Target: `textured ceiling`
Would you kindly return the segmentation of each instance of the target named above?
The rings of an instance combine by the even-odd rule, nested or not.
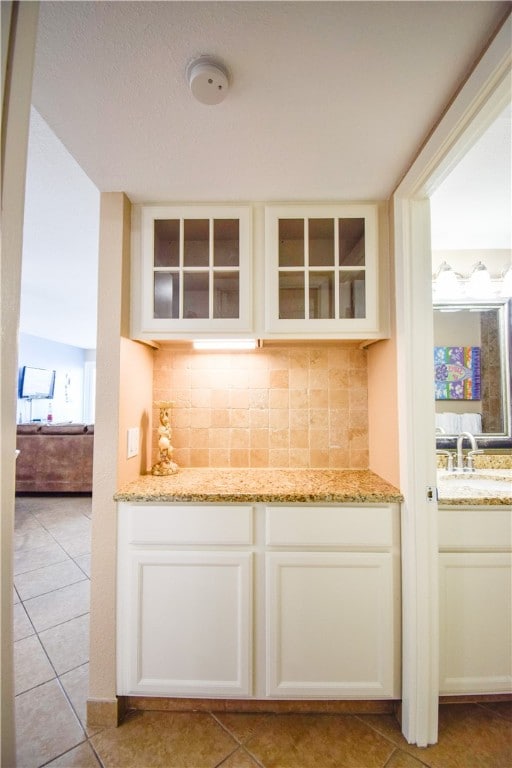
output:
[[[85,347],[95,346],[95,309],[98,191],[125,191],[132,202],[201,201],[367,200],[388,198],[420,146],[471,69],[509,5],[502,2],[457,2],[41,2],[34,80],[24,250],[24,296],[21,330]],[[184,75],[190,61],[202,54],[216,55],[229,68],[231,85],[225,102],[207,107],[193,100]]]
[[[46,2],[41,5],[32,103],[100,191],[124,190],[133,202],[152,201],[346,199],[368,200],[388,197],[502,17],[507,3],[477,2]],[[230,70],[232,84],[224,103],[207,107],[193,99],[184,76],[189,62],[203,53],[219,57]]]

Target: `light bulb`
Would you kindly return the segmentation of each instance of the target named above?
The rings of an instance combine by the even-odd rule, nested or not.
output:
[[[462,293],[462,287],[457,274],[453,270],[451,266],[444,260],[439,267],[433,278],[433,294],[435,299],[440,300],[455,299],[460,297]]]
[[[512,298],[512,266],[511,264],[505,272],[503,276],[503,280],[501,290],[501,296],[508,298]]]
[[[491,277],[489,272],[483,263],[480,260],[474,267],[467,284],[467,292],[469,296],[476,298],[487,298],[491,297],[493,293],[492,288]]]

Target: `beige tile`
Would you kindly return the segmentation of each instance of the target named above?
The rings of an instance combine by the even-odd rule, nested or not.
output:
[[[34,628],[28,616],[22,603],[19,603],[13,606],[13,640],[17,641],[35,634]]]
[[[57,540],[61,537],[75,536],[78,538],[89,534],[91,526],[91,520],[83,514],[76,512],[67,511],[59,513],[55,520],[50,522],[43,521],[44,526]],[[53,515],[53,513],[47,513],[47,515]],[[42,519],[41,515],[38,519]]]
[[[420,761],[403,751],[396,749],[388,763],[386,763],[385,768],[423,768],[428,764]]]
[[[261,765],[254,760],[243,748],[239,748],[217,767],[220,768],[261,768]]]
[[[109,728],[92,737],[91,741],[105,768],[161,768],[214,768],[237,749],[237,743],[209,714],[195,713],[132,712],[119,728]]]
[[[91,736],[103,729],[98,727],[91,727],[87,726],[87,704],[89,685],[89,663],[80,666],[60,676],[60,681],[69,699],[74,710],[87,734]]]
[[[236,713],[216,713],[214,716],[229,733],[242,745],[259,730],[263,727],[267,725],[269,719],[274,718],[274,714]]]
[[[14,530],[18,532],[23,531],[27,531],[37,529],[41,529],[41,525],[32,513],[32,512],[26,509],[21,509],[17,508],[15,511]]]
[[[75,618],[46,630],[40,632],[39,637],[51,661],[59,675],[86,663],[89,659],[89,613]]]
[[[236,448],[237,449],[230,449],[229,454],[230,467],[235,468],[241,468],[249,466],[249,450]]]
[[[13,588],[13,605],[19,604],[20,600],[19,596],[15,588]]]
[[[35,518],[44,528],[53,533],[54,530],[58,530],[73,529],[88,526],[90,521],[84,510],[78,504],[80,498],[68,500],[66,497],[66,506],[59,505],[60,499],[53,497],[54,504],[50,507],[34,513]]]
[[[75,557],[91,553],[91,535],[90,526],[79,535],[73,532],[59,532],[54,535],[58,543],[70,557],[74,558]]]
[[[92,749],[89,744],[85,742],[67,752],[58,758],[46,764],[45,768],[99,768],[100,764]]]
[[[82,615],[89,611],[89,597],[90,583],[87,579],[72,585],[61,588],[50,593],[27,600],[24,604],[28,614],[37,631],[40,632],[51,627]]]
[[[277,715],[268,719],[244,745],[248,752],[267,768],[351,768],[382,768],[395,749],[390,742],[354,717],[346,715]]]
[[[85,735],[57,681],[53,680],[16,697],[16,742],[17,764],[20,768],[36,768],[57,757],[84,741]]]
[[[380,715],[361,716],[360,719],[390,739],[402,749],[432,768],[487,768],[509,768],[512,764],[512,743],[510,723],[490,710],[475,704],[455,704],[440,706],[438,743],[423,749],[408,744],[402,735],[397,722],[392,716]]]
[[[13,547],[15,552],[27,552],[38,548],[51,546],[55,541],[51,534],[39,525],[36,527],[24,528],[20,530],[15,530],[13,538]]]
[[[481,704],[481,706],[510,721],[512,721],[512,701],[500,701],[498,702],[486,702]],[[512,739],[512,733],[511,736]]]
[[[14,553],[14,574],[17,575],[56,563],[62,562],[68,559],[68,555],[52,537],[51,542],[41,547],[36,548],[29,551],[20,551]]]
[[[289,452],[289,466],[296,468],[305,468],[309,466],[310,455],[308,449],[295,449],[291,448]]]
[[[248,408],[244,409],[240,408],[230,409],[230,426],[233,428],[248,429],[250,425],[250,412]]]
[[[91,575],[91,557],[90,553],[85,555],[78,556],[74,558],[75,562],[89,579]]]
[[[14,578],[15,585],[22,600],[26,600],[30,598],[50,592],[54,590],[77,582],[85,579],[86,577],[82,570],[73,562],[69,559],[60,563],[51,565],[18,575]]]
[[[48,659],[37,636],[32,635],[14,643],[15,694],[17,695],[55,678],[55,672]]]

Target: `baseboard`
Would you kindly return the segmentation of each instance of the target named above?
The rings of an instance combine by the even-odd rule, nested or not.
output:
[[[117,697],[113,699],[99,699],[89,698],[87,701],[87,725],[90,727],[117,727],[121,722],[124,716],[126,710],[124,697]]]
[[[182,711],[248,713],[315,713],[338,714],[395,714],[397,701],[391,700],[286,700],[218,699],[179,698],[132,696],[123,697],[125,710],[152,710],[177,712]]]

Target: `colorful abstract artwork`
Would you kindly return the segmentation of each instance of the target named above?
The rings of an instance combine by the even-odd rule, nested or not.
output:
[[[481,400],[480,347],[467,347],[435,346],[434,351],[435,381],[435,400]]]

